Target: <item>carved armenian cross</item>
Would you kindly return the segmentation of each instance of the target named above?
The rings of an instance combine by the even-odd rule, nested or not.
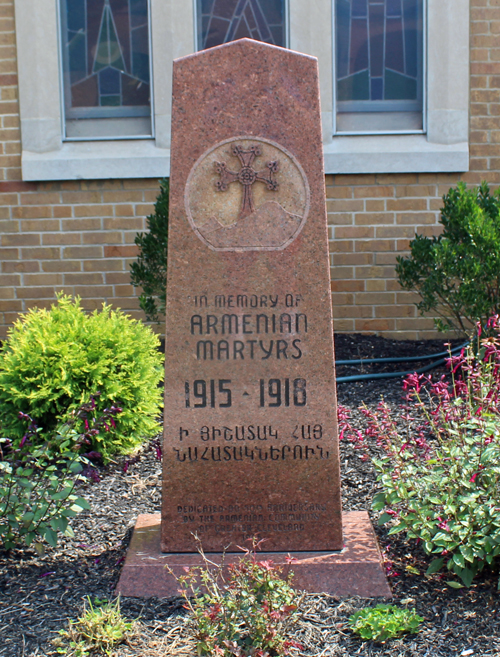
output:
[[[252,146],[246,150],[235,144],[232,149],[234,155],[239,158],[241,165],[240,171],[234,172],[228,169],[225,162],[216,162],[215,167],[220,176],[220,180],[215,182],[216,188],[220,191],[226,191],[229,184],[236,181],[243,185],[243,197],[238,220],[252,213],[255,209],[253,200],[252,185],[258,181],[265,183],[270,191],[277,191],[278,187],[277,181],[273,178],[273,174],[277,172],[279,168],[279,161],[271,161],[267,163],[267,168],[260,171],[255,170],[252,166],[254,159],[262,154],[259,146]]]

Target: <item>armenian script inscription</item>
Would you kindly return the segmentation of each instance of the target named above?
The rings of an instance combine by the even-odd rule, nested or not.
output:
[[[306,220],[309,209],[310,191],[305,173],[296,158],[283,147],[269,140],[244,137],[237,137],[219,143],[203,154],[195,164],[190,174],[186,188],[185,203],[190,224],[202,241],[212,249],[225,251],[262,250],[280,250],[285,248],[298,236]]]

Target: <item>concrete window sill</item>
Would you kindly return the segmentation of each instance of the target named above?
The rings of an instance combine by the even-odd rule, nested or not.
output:
[[[60,150],[41,153],[23,151],[22,158],[23,180],[27,181],[157,178],[168,176],[170,172],[170,150],[156,147],[154,140],[126,140],[120,141],[65,142]],[[468,171],[468,142],[453,144],[438,144],[428,142],[425,135],[400,135],[395,136],[355,136],[335,137],[332,142],[324,146],[325,173],[338,174],[381,173],[456,172]]]

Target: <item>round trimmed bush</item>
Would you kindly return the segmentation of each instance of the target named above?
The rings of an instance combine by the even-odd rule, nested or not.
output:
[[[0,354],[0,427],[3,435],[19,442],[25,431],[25,422],[18,417],[19,412],[29,414],[46,433],[53,431],[59,421],[94,396],[97,413],[112,405],[119,406],[123,409],[107,432],[101,432],[89,448],[100,452],[106,460],[114,454],[132,452],[145,438],[155,435],[161,429],[157,419],[161,410],[162,394],[158,385],[163,375],[163,357],[158,350],[159,339],[148,327],[103,303],[102,310],[88,314],[81,308],[80,299],[60,294],[51,309],[32,309],[18,320],[9,332]]]

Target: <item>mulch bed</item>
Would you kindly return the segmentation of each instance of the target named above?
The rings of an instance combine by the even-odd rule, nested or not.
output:
[[[137,514],[160,511],[161,464],[157,461],[153,450],[146,450],[141,460],[123,473],[122,464],[116,463],[101,469],[101,482],[87,486],[83,492],[93,509],[74,519],[75,539],[62,538],[56,548],[48,548],[41,558],[30,548],[0,554],[0,657],[23,657],[57,654],[51,641],[69,618],[76,618],[81,612],[85,597],[112,598]],[[323,657],[342,655],[385,655],[393,657],[470,655],[477,656],[500,655],[500,607],[497,589],[498,573],[485,572],[470,589],[451,589],[441,575],[424,576],[428,561],[423,553],[401,535],[387,536],[386,529],[376,527],[396,605],[414,607],[425,620],[419,633],[381,645],[363,642],[348,630],[347,620],[355,610],[379,601],[354,598],[339,600],[326,595],[307,595],[295,636],[305,646],[300,655]],[[123,598],[121,611],[130,619],[138,619],[138,635],[115,652],[118,657],[153,657],[191,654],[188,634],[180,600]],[[443,341],[394,341],[373,336],[339,335],[336,339],[336,359],[406,356],[443,351]],[[372,496],[378,491],[371,462],[362,460],[351,444],[342,442],[341,447],[343,501],[345,510],[370,509]],[[363,402],[370,407],[375,407],[382,395],[397,413],[401,393],[401,378],[338,384],[338,402],[351,409],[355,423],[361,426],[362,421],[357,408]],[[355,370],[347,366],[338,369],[338,376],[370,371],[368,366]],[[410,369],[403,364],[374,366],[376,371]]]

